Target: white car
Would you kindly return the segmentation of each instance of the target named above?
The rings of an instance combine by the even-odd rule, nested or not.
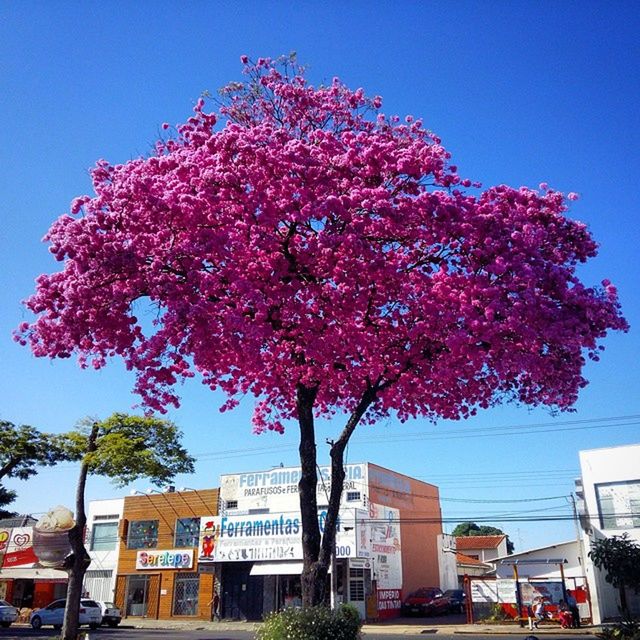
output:
[[[102,624],[112,627],[118,626],[122,619],[121,610],[115,606],[112,602],[100,601],[96,601],[101,608],[102,616]]]
[[[7,628],[18,619],[18,609],[14,607],[4,600],[0,600],[0,625],[5,628]]]
[[[44,608],[33,611],[30,617],[30,624],[34,629],[38,629],[44,625],[51,625],[56,629],[62,628],[63,623],[66,599],[60,599],[54,601]],[[79,620],[79,625],[89,625],[93,630],[99,627],[102,621],[102,614],[100,605],[96,602],[92,600],[83,598],[80,603]]]

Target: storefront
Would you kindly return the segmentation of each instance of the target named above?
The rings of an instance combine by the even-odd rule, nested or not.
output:
[[[173,492],[126,497],[119,534],[119,549],[115,593],[115,602],[125,617],[210,619],[215,583],[213,573],[198,570],[197,551],[202,515],[209,515],[212,509],[217,509],[218,490],[208,490]]]
[[[40,566],[33,549],[33,526],[19,526],[17,527],[0,527],[0,599],[6,600],[16,607],[30,609],[47,606],[51,601],[66,596],[68,578],[66,572]]]
[[[301,523],[297,490],[301,472],[298,468],[278,468],[273,470],[221,476],[221,515],[202,518],[198,562],[200,567],[211,566],[221,585],[221,613],[224,618],[260,620],[266,613],[301,603],[300,575],[302,571]],[[429,531],[419,524],[408,536],[410,542],[403,555],[401,508],[415,508],[415,499],[425,498],[427,514],[440,514],[436,488],[423,482],[413,496],[413,487],[405,477],[369,464],[346,465],[346,478],[336,534],[336,558],[326,587],[333,601],[349,603],[356,607],[363,618],[384,618],[399,615],[403,586],[403,568],[405,564],[414,564],[408,571],[413,581],[434,580],[428,584],[438,585],[438,560],[436,539],[440,529],[429,524]],[[318,486],[319,524],[323,530],[330,487],[329,468],[321,468]]]

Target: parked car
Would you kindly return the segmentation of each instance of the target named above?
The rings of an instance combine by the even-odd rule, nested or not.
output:
[[[442,592],[439,588],[433,587],[421,587],[408,595],[402,605],[402,615],[433,615],[442,614],[447,612],[447,604],[442,598]]]
[[[34,629],[38,629],[44,625],[51,625],[56,629],[62,628],[63,623],[66,599],[60,599],[54,601],[44,608],[35,610],[31,613],[30,620],[30,624]],[[92,600],[83,598],[80,603],[79,620],[79,625],[89,625],[91,629],[96,629],[102,623],[102,613],[100,605],[96,602]]]
[[[121,610],[115,606],[112,602],[97,601],[101,608],[102,616],[102,624],[112,627],[118,626],[122,619]]]
[[[14,607],[8,602],[4,600],[0,600],[0,625],[5,628],[7,628],[18,619],[18,609]]]
[[[463,589],[450,589],[443,592],[442,600],[447,603],[447,611],[454,613],[463,613],[465,610],[466,595]]]

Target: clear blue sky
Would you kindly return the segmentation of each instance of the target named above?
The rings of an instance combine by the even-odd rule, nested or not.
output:
[[[81,417],[130,410],[136,399],[131,393],[132,379],[117,362],[100,372],[80,371],[73,362],[39,361],[11,341],[11,331],[28,316],[21,306],[38,274],[58,268],[40,240],[53,220],[66,211],[72,198],[89,190],[88,170],[99,157],[118,163],[148,152],[163,121],[183,122],[200,94],[240,77],[239,55],[273,56],[295,50],[316,84],[338,75],[350,85],[384,97],[384,112],[419,116],[443,138],[462,174],[484,182],[535,186],[544,180],[557,189],[581,193],[570,214],[588,223],[601,246],[600,256],[581,273],[590,284],[608,276],[617,286],[632,332],[608,337],[603,361],[586,369],[591,384],[581,395],[576,414],[557,416],[520,407],[499,408],[462,424],[386,423],[360,430],[349,449],[349,461],[370,461],[440,485],[445,517],[465,519],[495,515],[493,524],[504,527],[520,549],[573,537],[573,523],[501,522],[504,514],[569,515],[566,499],[517,503],[470,502],[482,500],[510,500],[569,495],[578,466],[578,450],[640,442],[640,417],[601,427],[595,422],[566,425],[566,421],[640,415],[638,250],[640,162],[639,5],[633,2],[297,2],[12,2],[0,0],[0,192],[2,199],[0,294],[0,418],[53,431],[67,430]],[[197,476],[177,479],[178,486],[216,487],[219,474],[296,463],[296,434],[252,436],[249,423],[251,401],[231,413],[219,414],[220,398],[193,381],[183,388],[183,406],[169,416],[184,429],[187,448],[199,457]],[[76,469],[64,464],[25,482],[9,482],[19,493],[16,509],[38,513],[55,503],[72,504]],[[89,481],[89,498],[109,497],[126,493],[97,478]],[[555,431],[543,433],[544,427],[489,432],[486,428],[553,423]],[[336,434],[336,426],[325,425],[318,441]]]

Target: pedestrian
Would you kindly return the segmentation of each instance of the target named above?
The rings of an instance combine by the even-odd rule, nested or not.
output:
[[[534,601],[533,611],[534,615],[534,628],[537,629],[539,628],[539,623],[543,620],[545,616],[545,612],[544,601],[542,597],[537,597]]]
[[[208,605],[211,606],[211,621],[218,620],[216,621],[221,621],[221,618],[219,610],[220,602],[219,593],[215,592],[212,598]]]
[[[573,594],[569,591],[567,591],[566,596],[566,602],[569,609],[572,615],[572,628],[580,628],[580,615],[576,599]]]

